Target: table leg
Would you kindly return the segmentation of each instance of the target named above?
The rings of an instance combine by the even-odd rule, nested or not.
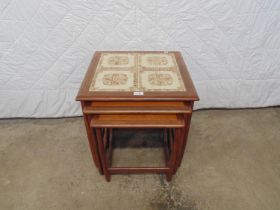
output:
[[[88,139],[89,144],[91,151],[92,157],[96,167],[98,168],[100,174],[103,174],[103,171],[99,156],[99,154],[97,144],[96,137],[94,133],[92,128],[90,128],[90,123],[91,117],[88,115],[83,113],[85,126],[86,128]],[[82,104],[82,110],[84,106],[84,105],[83,101]]]
[[[100,128],[96,128],[95,130],[96,132],[96,136],[98,144],[98,146],[100,154],[100,158],[103,166],[103,170],[106,180],[107,181],[109,182],[111,178],[111,177],[108,171],[108,163],[105,151],[103,140],[101,133],[101,129]]]
[[[180,150],[178,156],[177,156],[178,158],[176,162],[176,169],[175,169],[176,171],[178,167],[180,167],[185,150],[187,143],[189,130],[191,121],[192,113],[188,114],[186,114],[184,115],[185,123],[185,128],[184,126],[182,137],[181,136],[182,141],[182,145],[180,145]]]
[[[174,173],[174,168],[176,168],[176,157],[178,153],[179,149],[179,145],[181,138],[181,133],[182,135],[181,129],[176,128],[175,131],[174,140],[173,138],[173,143],[172,147],[173,147],[169,162],[168,163],[169,170],[166,175],[166,177],[167,181],[171,181],[172,177],[172,176]]]

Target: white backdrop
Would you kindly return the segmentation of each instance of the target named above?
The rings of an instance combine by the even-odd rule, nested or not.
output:
[[[75,97],[88,65],[95,50],[178,50],[182,52],[188,66],[201,99],[195,108],[225,107],[229,108],[238,107],[260,107],[280,104],[280,0],[272,0],[155,0],[59,0],[0,0],[0,117],[51,117],[80,115],[81,111],[78,103],[74,101]]]

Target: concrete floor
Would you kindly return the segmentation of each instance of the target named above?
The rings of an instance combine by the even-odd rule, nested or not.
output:
[[[105,210],[114,209],[126,209],[130,210],[157,209],[162,210],[169,209],[188,210],[201,209],[218,210],[222,209],[231,210],[243,209],[250,210],[259,210],[263,209],[280,210],[280,108],[267,108],[265,109],[226,110],[207,110],[194,112],[187,150],[182,165],[173,179],[171,183],[166,183],[164,175],[114,175],[110,183],[105,182],[104,177],[100,176],[92,162],[82,118],[50,119],[32,119],[0,120],[0,209],[26,209],[30,210],[47,209],[91,209]],[[114,162],[118,164],[124,159],[138,161],[139,163],[144,161],[145,157],[159,159],[162,153],[158,147],[144,149],[141,154],[140,148],[117,149]]]

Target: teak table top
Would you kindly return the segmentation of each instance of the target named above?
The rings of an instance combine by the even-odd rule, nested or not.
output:
[[[77,96],[76,100],[83,101],[149,101],[153,100],[166,101],[195,101],[199,100],[198,96],[182,56],[180,52],[172,51],[167,52],[153,51],[97,51],[94,55]]]

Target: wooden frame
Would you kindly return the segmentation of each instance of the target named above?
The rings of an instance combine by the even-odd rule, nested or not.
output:
[[[95,92],[89,91],[90,85],[100,58],[101,53],[111,52],[122,53],[127,53],[127,51],[97,51],[94,55],[92,62],[91,62],[80,89],[78,94],[76,100],[81,101],[195,101],[199,100],[199,98],[196,91],[191,78],[189,74],[181,53],[176,51],[170,51],[170,53],[174,53],[184,84],[186,88],[186,91],[172,91],[168,92],[156,91],[147,92],[143,95],[139,95],[135,96],[132,92],[115,92],[117,91],[111,92],[107,91]],[[145,53],[165,53],[167,52],[161,51],[138,51]],[[139,52],[137,51],[128,51],[131,52]]]
[[[140,116],[151,115],[182,114],[184,121],[184,127],[180,130],[181,142],[179,140],[174,159],[173,174],[175,174],[182,161],[183,155],[186,147],[188,134],[190,126],[194,101],[198,101],[199,99],[191,78],[180,52],[174,51],[170,52],[175,54],[176,61],[180,71],[186,91],[170,91],[166,92],[156,91],[146,92],[142,95],[135,95],[131,92],[112,92],[108,91],[98,92],[89,91],[90,85],[100,58],[101,54],[105,52],[127,53],[127,51],[97,51],[94,56],[83,81],[76,99],[81,102],[85,125],[87,132],[89,144],[91,151],[93,160],[100,173],[105,175],[108,179],[109,174],[124,173],[132,173],[136,170],[125,168],[115,168],[107,167],[106,175],[104,168],[110,164],[103,160],[102,159],[102,143],[98,143],[103,134],[102,130],[105,126],[91,128],[91,123],[96,120],[94,116],[101,115],[112,115],[135,114]],[[153,168],[145,167],[138,171],[138,173],[145,173],[152,172],[161,173],[166,173],[168,167],[159,168],[155,171]],[[162,51],[140,51],[143,53],[167,53]],[[107,129],[120,126],[116,123],[112,124]],[[173,135],[170,131],[170,127],[166,126],[169,135]],[[127,127],[133,127],[133,125],[127,125]]]

